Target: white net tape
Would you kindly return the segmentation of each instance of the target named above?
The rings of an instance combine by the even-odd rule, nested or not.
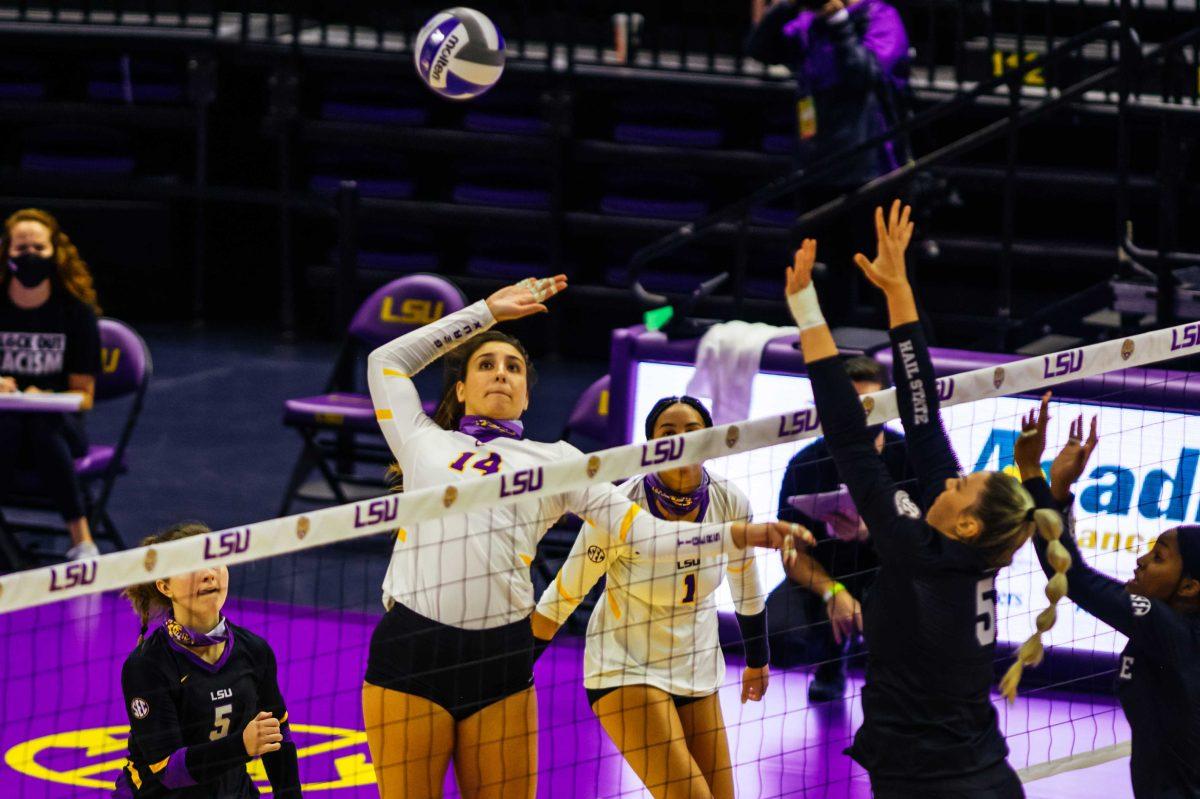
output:
[[[617,480],[646,471],[647,467],[676,467],[821,435],[816,408],[808,408],[715,427],[649,443],[621,446],[527,470],[472,479],[451,486],[423,489],[255,523],[158,545],[127,550],[91,559],[0,576],[0,613],[116,589],[194,570],[199,563],[232,565],[359,538],[429,520],[539,496],[551,495]],[[944,407],[1027,392],[1110,372],[1200,353],[1200,323],[1194,323],[940,378],[937,389]],[[899,417],[893,388],[861,397],[869,424],[879,424]],[[896,364],[897,379],[903,379],[905,363]]]

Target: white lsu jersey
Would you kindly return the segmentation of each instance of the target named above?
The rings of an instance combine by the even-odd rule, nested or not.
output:
[[[690,524],[657,520],[607,484],[549,496],[540,484],[523,486],[527,499],[409,525],[398,519],[398,534],[383,585],[384,605],[396,602],[439,623],[469,629],[485,629],[506,625],[529,616],[535,606],[529,566],[542,535],[568,510],[594,523],[652,560],[674,562],[677,558],[742,552],[733,543],[727,524]],[[444,430],[424,413],[411,377],[445,353],[495,324],[486,303],[482,301],[396,339],[372,352],[368,361],[368,384],[382,432],[403,472],[405,491],[437,486],[493,474],[511,474],[582,453],[565,442],[543,443],[500,436],[486,443],[462,432]]]
[[[670,562],[641,557],[634,548],[617,540],[601,528],[585,523],[554,583],[541,596],[537,611],[561,625],[602,575],[606,575],[606,587],[589,620],[585,649],[584,684],[589,690],[648,684],[673,695],[702,697],[718,690],[725,676],[725,663],[718,637],[718,622],[714,593],[728,575],[738,614],[753,615],[763,611],[765,602],[753,548],[731,555],[682,556]],[[710,473],[709,503],[705,522],[747,520],[750,512],[748,499],[738,488],[724,478]],[[648,507],[643,480],[640,476],[624,483],[618,490],[643,507]]]

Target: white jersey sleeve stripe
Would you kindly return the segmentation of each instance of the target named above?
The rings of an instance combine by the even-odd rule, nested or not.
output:
[[[620,525],[619,536],[620,542],[624,543],[627,538],[635,517],[640,513],[641,507],[636,504],[631,504],[622,520]]]
[[[753,557],[748,557],[739,567],[731,563],[726,570],[731,574],[741,574],[754,565],[754,561]]]

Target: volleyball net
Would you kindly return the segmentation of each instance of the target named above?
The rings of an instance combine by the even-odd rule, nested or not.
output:
[[[417,524],[482,513],[517,502],[578,492],[648,472],[703,463],[747,495],[754,521],[775,518],[786,464],[821,431],[811,396],[798,387],[790,410],[647,443],[638,442],[515,472],[463,464],[481,475],[451,484],[403,492],[0,577],[0,723],[0,747],[7,772],[0,774],[0,794],[19,797],[106,796],[124,762],[128,724],[118,675],[137,638],[138,621],[114,591],[212,565],[235,566],[226,616],[266,638],[275,650],[307,795],[376,796],[359,701],[370,637],[383,612],[380,587],[392,544],[379,536],[399,532],[403,544],[424,548],[419,556],[450,561],[497,529],[469,530],[469,539],[439,538],[435,546],[406,537]],[[944,423],[964,470],[1009,469],[1021,419],[1044,389],[1073,384],[1052,403],[1046,458],[1058,452],[1076,415],[1100,416],[1101,443],[1076,491],[1077,540],[1086,558],[1105,573],[1125,579],[1159,532],[1198,517],[1195,483],[1200,457],[1200,417],[1188,412],[1190,396],[1200,396],[1200,376],[1151,366],[1200,352],[1200,324],[1195,323],[942,377],[937,384]],[[865,774],[842,753],[860,723],[861,649],[823,651],[812,643],[829,625],[821,603],[787,581],[777,553],[759,550],[755,561],[768,610],[773,667],[765,701],[740,704],[742,657],[731,648],[720,695],[738,796],[868,796]],[[1082,612],[1064,609],[1047,639],[1052,653],[1041,669],[1027,672],[1019,701],[1009,707],[996,698],[1013,765],[1030,781],[1122,756],[1129,729],[1105,682],[1112,679],[1123,642],[1117,634]],[[539,795],[591,797],[649,795],[601,728],[583,693],[585,602],[535,668],[539,703]],[[1045,578],[1028,546],[996,580],[995,593],[979,597],[981,615],[994,614],[1000,671],[1045,606]],[[579,520],[558,523],[555,551],[490,553],[505,569],[515,556],[534,570],[536,593],[552,583]],[[807,691],[816,668],[845,655],[850,663],[845,698],[811,702]],[[867,423],[899,428],[894,389],[861,396]],[[713,596],[717,611],[735,610],[727,586]],[[478,573],[458,586],[464,596],[488,582]],[[265,772],[255,760],[250,775],[265,788]],[[736,643],[736,626],[722,622],[723,637]],[[695,653],[666,654],[685,661]],[[679,571],[674,557],[663,568]]]

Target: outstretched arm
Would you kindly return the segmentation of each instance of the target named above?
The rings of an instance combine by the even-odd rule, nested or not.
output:
[[[543,592],[538,602],[532,621],[535,637],[549,641],[582,600],[610,567],[613,561],[624,548],[605,530],[585,521],[578,534],[570,552],[554,579]]]
[[[885,293],[889,315],[890,335],[892,341],[897,401],[906,435],[908,453],[921,486],[922,506],[927,507],[944,489],[946,479],[957,477],[962,471],[941,422],[937,386],[932,363],[919,320],[913,293],[907,277],[905,251],[912,237],[914,226],[910,219],[911,209],[895,199],[885,222],[883,208],[876,208],[875,222],[879,252],[873,261],[860,253],[855,256],[855,261],[870,281]]]
[[[488,298],[397,338],[373,351],[368,358],[368,386],[380,427],[393,453],[398,453],[407,439],[423,429],[435,426],[424,413],[412,377],[443,355],[500,322],[547,311],[543,302],[566,288],[566,276],[559,276],[537,280],[528,279],[499,290]]]
[[[647,512],[611,485],[601,484],[588,489],[564,494],[565,508],[607,532],[619,543],[629,545],[638,557],[653,561],[673,561],[682,557],[714,557],[727,554],[738,557],[746,547],[763,547],[783,550],[786,561],[791,561],[799,547],[811,547],[816,543],[810,532],[799,525],[786,522],[753,523],[748,521],[697,523],[661,520]]]
[[[837,358],[838,352],[831,333],[824,319],[811,278],[816,255],[816,241],[807,238],[796,253],[794,264],[787,272],[787,302],[800,331],[801,345],[826,440],[840,476],[872,534],[877,549],[883,559],[899,555],[899,541],[894,529],[899,510],[903,507],[894,484],[868,433],[862,406],[849,377]]]
[[[1093,568],[1085,562],[1074,539],[1071,488],[1082,474],[1092,453],[1098,445],[1097,418],[1093,417],[1086,442],[1083,437],[1084,417],[1080,416],[1071,423],[1068,441],[1051,465],[1051,483],[1049,487],[1041,480],[1029,480],[1025,484],[1038,502],[1050,501],[1061,510],[1068,522],[1060,541],[1071,560],[1067,573],[1068,597],[1084,610],[1155,653],[1156,657],[1170,658],[1188,649],[1178,643],[1189,636],[1190,632],[1177,613],[1166,604],[1129,593],[1123,583]],[[1052,573],[1054,556],[1046,542],[1035,536],[1034,540],[1039,561],[1049,577]],[[1043,399],[1043,411],[1037,420],[1043,441],[1048,394]]]

